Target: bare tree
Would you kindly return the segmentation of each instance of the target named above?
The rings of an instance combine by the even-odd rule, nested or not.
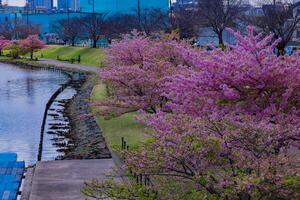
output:
[[[40,34],[40,30],[39,25],[34,24],[30,24],[22,23],[24,24],[20,24],[15,27],[15,31],[17,38],[15,39],[24,39],[31,35],[38,35]]]
[[[52,31],[60,36],[64,41],[68,41],[72,46],[75,46],[76,38],[77,40],[82,32],[83,31],[79,28],[81,24],[80,18],[75,17],[74,18],[68,19],[59,20],[52,24]]]
[[[242,11],[242,0],[198,0],[199,12],[199,16],[201,21],[200,23],[205,26],[210,27],[213,31],[218,37],[219,43],[220,46],[224,46],[223,34],[224,30],[228,27],[232,27],[234,26],[236,22],[236,18],[239,16]]]
[[[106,14],[103,14],[91,13],[89,14],[88,14],[84,17],[80,18],[80,24],[81,24],[83,29],[83,33],[85,33],[89,36],[88,37],[92,42],[92,47],[95,48],[97,47],[97,43],[101,37],[101,35],[105,35],[107,31],[107,25]]]
[[[197,36],[199,24],[199,18],[197,10],[189,10],[182,8],[180,8],[175,10],[171,13],[171,17],[170,21],[173,29],[179,30],[178,31],[181,38],[192,38]]]
[[[0,24],[0,35],[4,37],[9,40],[12,40],[14,36],[14,26],[12,22],[13,21],[7,21]]]
[[[138,20],[136,16],[135,15],[127,14],[116,13],[108,18],[107,21],[107,27],[108,27],[106,36],[112,38],[119,38],[121,35],[122,34],[130,33],[133,29],[138,29]]]
[[[0,24],[0,35],[1,35],[7,39],[11,40],[14,39],[24,39],[28,37],[30,35],[34,35],[39,34],[39,26],[34,24],[29,23],[25,23],[25,22],[19,19],[14,19],[16,20],[8,20]]]
[[[281,39],[281,42],[277,45],[278,53],[281,54],[285,54],[285,48],[291,40],[293,35],[297,29],[300,22],[300,11],[297,9],[300,8],[300,3],[293,4],[293,1],[291,0],[289,2],[285,1],[285,3],[280,2],[273,0],[259,0],[263,11],[263,15],[259,16],[248,16],[248,20],[251,24],[255,25],[262,30],[267,34],[271,32],[274,34],[275,39]]]
[[[164,30],[168,30],[170,27],[169,17],[167,12],[162,11],[159,9],[145,9],[139,11],[135,14],[122,14],[118,13],[114,15],[110,16],[106,18],[105,23],[107,28],[105,30],[102,34],[108,37],[118,37],[122,34],[128,33],[135,29],[142,31],[149,35],[154,32],[156,32]]]
[[[138,16],[139,25],[141,30],[142,31],[149,35],[153,32],[164,30],[167,30],[169,27],[169,18],[168,13],[163,11],[159,9],[153,9],[145,9],[140,12],[137,16]]]

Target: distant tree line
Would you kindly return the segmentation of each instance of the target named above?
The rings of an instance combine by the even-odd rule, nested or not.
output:
[[[39,26],[16,18],[17,19],[11,20],[7,20],[3,22],[0,23],[0,35],[5,38],[9,40],[16,39],[14,40],[24,39],[31,35],[35,35],[39,34]]]
[[[94,48],[97,43],[101,36],[109,39],[118,38],[123,34],[128,33],[134,29],[141,31],[148,35],[152,33],[161,31],[168,32],[175,30],[178,32],[181,38],[196,38],[199,34],[201,28],[210,28],[217,37],[220,46],[224,47],[224,40],[223,36],[226,28],[233,28],[241,31],[248,25],[254,25],[258,31],[263,31],[267,34],[272,33],[276,39],[282,38],[277,47],[280,53],[284,53],[284,49],[291,40],[295,32],[300,21],[300,12],[295,12],[300,4],[293,4],[292,1],[287,4],[283,4],[273,0],[263,0],[259,1],[261,7],[263,12],[260,14],[249,14],[249,6],[244,4],[242,0],[199,0],[192,9],[188,9],[184,6],[180,6],[170,10],[170,12],[165,12],[158,9],[149,9],[133,14],[124,14],[118,13],[113,15],[105,14],[90,14],[84,17],[60,20],[53,26],[57,33],[69,44],[74,45],[77,39],[88,38],[92,41]]]
[[[248,25],[254,25],[258,31],[262,31],[266,34],[273,33],[275,39],[281,39],[281,42],[276,46],[280,53],[284,53],[284,49],[291,40],[300,22],[300,13],[298,8],[300,3],[295,3],[291,0],[287,5],[273,0],[261,0],[257,1],[262,8],[263,13],[257,14],[253,14],[249,13],[250,7],[244,4],[242,0],[198,0],[198,3],[190,8],[183,6],[178,6],[168,12],[157,9],[152,9],[138,10],[132,14],[115,13],[117,14],[104,13],[100,14],[96,13],[88,13],[79,17],[70,17],[57,21],[51,25],[52,29],[51,32],[55,33],[67,44],[75,46],[77,40],[85,40],[90,39],[92,47],[97,47],[97,43],[101,38],[105,38],[109,41],[116,38],[121,38],[121,35],[131,32],[134,29],[144,32],[146,35],[150,35],[154,32],[170,32],[175,30],[179,33],[180,37],[189,39],[198,37],[201,28],[210,28],[217,37],[220,47],[224,47],[224,40],[223,36],[226,28],[231,28],[242,31]],[[35,25],[17,19],[9,21],[0,24],[0,35],[8,39],[23,39],[31,35],[39,33],[39,27]]]
[[[122,34],[128,33],[135,29],[142,31],[149,35],[154,32],[159,31],[165,30],[165,31],[170,29],[169,17],[168,13],[164,12],[159,9],[148,9],[138,14],[123,14],[119,13],[112,15],[106,13],[102,14],[92,13],[87,14],[81,17],[73,17],[65,19],[59,20],[51,25],[53,32],[58,34],[60,38],[62,38],[64,42],[69,44],[75,47],[76,40],[81,39],[90,39],[92,42],[92,47],[97,47],[97,42],[103,37],[107,39],[120,38]]]

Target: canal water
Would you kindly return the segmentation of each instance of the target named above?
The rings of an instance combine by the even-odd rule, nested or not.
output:
[[[34,164],[37,160],[40,141],[40,135],[45,107],[52,94],[60,88],[62,84],[64,84],[68,82],[70,78],[67,74],[57,70],[35,69],[24,68],[6,64],[0,64],[0,152],[17,152],[19,160],[25,160],[27,166],[28,165]],[[72,98],[76,92],[73,88],[66,88],[59,96],[52,106],[47,118],[47,127],[55,122],[68,125],[68,120],[64,117],[62,123],[56,121],[62,119],[59,115],[62,115],[63,111],[62,102]],[[57,152],[57,148],[54,144],[54,137],[50,134],[46,134],[43,143],[43,150],[42,160],[53,160],[62,153]],[[49,133],[49,130],[44,131]]]

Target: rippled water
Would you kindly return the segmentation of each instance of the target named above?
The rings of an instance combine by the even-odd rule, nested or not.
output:
[[[59,71],[40,69],[27,69],[5,64],[0,64],[0,152],[17,152],[19,160],[25,160],[27,165],[34,164],[37,159],[40,137],[40,133],[43,115],[45,110],[45,106],[52,94],[63,84],[67,82],[69,78],[66,74]],[[47,159],[55,158],[55,147],[52,146],[52,140],[51,142],[48,135],[44,141],[44,146],[46,150],[42,155]],[[66,90],[66,96],[71,96],[69,95],[75,92]]]

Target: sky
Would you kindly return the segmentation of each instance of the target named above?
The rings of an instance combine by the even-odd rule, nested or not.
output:
[[[25,5],[25,1],[27,0],[3,0],[3,2],[8,1],[9,3],[9,5],[16,6],[24,6]],[[54,0],[54,5],[55,5],[57,0]],[[172,0],[173,2],[177,0]]]
[[[27,0],[2,0],[3,2],[8,1],[9,3],[9,5],[14,6],[24,6],[25,5],[25,1]],[[56,2],[56,0],[53,1]]]
[[[16,6],[24,6],[25,4],[25,0],[3,0],[3,2],[8,1],[9,3],[9,5]],[[56,1],[58,0],[54,0],[54,5],[56,5]],[[250,0],[250,2],[253,1],[253,2],[256,0]],[[176,0],[171,0],[174,1]]]

